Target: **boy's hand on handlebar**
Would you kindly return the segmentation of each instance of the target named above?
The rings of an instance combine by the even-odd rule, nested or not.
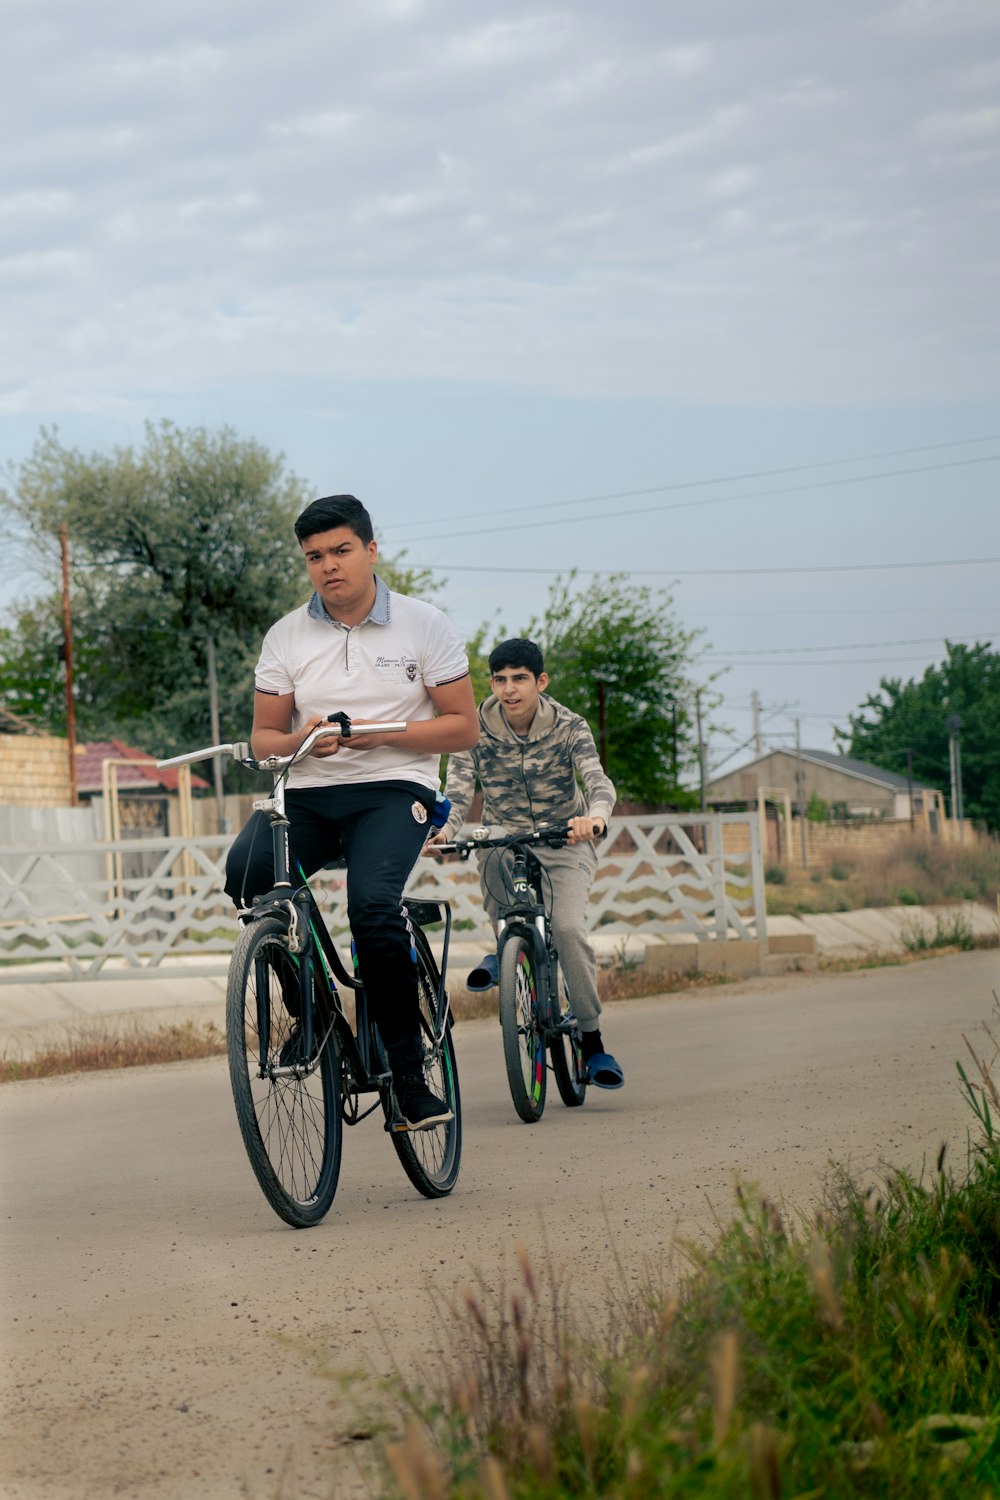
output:
[[[567,842],[572,845],[577,842],[590,841],[603,836],[606,831],[606,824],[604,819],[587,816],[578,816],[570,819],[567,824],[568,832]]]
[[[445,841],[443,830],[438,829],[428,837],[423,847],[422,853],[436,858],[443,858],[444,856],[435,846],[439,845]]]
[[[367,750],[381,748],[386,746],[400,748],[400,741],[402,737],[399,733],[369,734],[355,736],[350,735],[337,742],[343,750]],[[363,724],[378,721],[353,718],[351,722],[353,729]]]
[[[338,734],[333,733],[317,741],[309,752],[310,757],[327,758],[338,753],[342,742]],[[309,721],[304,727],[299,740],[300,746],[311,732],[320,726],[330,727],[327,719],[320,716]]]

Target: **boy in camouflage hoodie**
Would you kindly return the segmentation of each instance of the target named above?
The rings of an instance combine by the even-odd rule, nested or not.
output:
[[[489,656],[492,693],[479,707],[480,738],[476,748],[449,756],[446,791],[452,805],[448,822],[430,841],[430,846],[454,838],[466,817],[478,780],[483,792],[483,823],[511,832],[526,832],[544,825],[566,823],[570,833],[568,846],[560,850],[539,846],[533,851],[551,880],[551,913],[556,947],[579,1028],[590,1081],[604,1088],[620,1088],[624,1081],[621,1065],[605,1050],[600,1030],[595,956],[586,931],[586,908],[598,860],[593,840],[604,835],[616,800],[615,788],[603,770],[590,728],[584,719],[545,694],[549,682],[540,648],[530,640],[516,638],[499,644]],[[503,869],[496,853],[479,860],[484,908],[496,930]],[[491,953],[469,977],[469,989],[486,989],[497,982],[496,955]]]

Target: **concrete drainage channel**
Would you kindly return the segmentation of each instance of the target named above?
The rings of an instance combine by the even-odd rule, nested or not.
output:
[[[981,947],[997,941],[1000,929],[996,910],[984,904],[970,902],[947,906],[876,908],[850,912],[770,917],[766,942],[739,940],[699,940],[689,933],[668,941],[661,933],[596,931],[592,936],[600,965],[644,966],[652,975],[719,974],[750,977],[814,971],[822,959],[855,959],[904,952],[918,945],[921,933],[926,947],[937,947],[949,933],[965,932]],[[0,1055],[25,1058],[41,1047],[102,1026],[147,1030],[188,1023],[224,1025],[225,965],[221,961],[218,975],[188,975],[181,957],[152,972],[126,972],[90,981],[69,980],[50,972],[49,977],[0,985]],[[450,983],[456,990],[484,953],[482,942],[456,941],[450,947]]]

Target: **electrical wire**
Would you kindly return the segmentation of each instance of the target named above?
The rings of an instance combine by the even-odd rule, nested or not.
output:
[[[866,572],[976,566],[1000,563],[1000,556],[974,558],[905,562],[726,568],[621,569],[607,566],[602,568],[546,568],[523,566],[444,564],[411,562],[410,567],[436,573],[471,573],[564,576],[578,574],[595,577],[699,577]]]
[[[939,635],[931,638],[918,638],[872,642],[859,642],[834,645],[799,646],[784,648],[712,648],[714,654],[727,657],[750,657],[758,655],[794,655],[809,652],[825,652],[860,649],[879,649],[899,646],[934,645],[946,641],[960,644],[971,641],[989,644],[978,636],[961,636]]]
[[[663,513],[684,508],[695,508],[800,494],[804,490],[821,490],[853,484],[1000,462],[1000,453],[931,465],[922,465],[906,468],[811,482],[807,484],[742,494],[672,502],[662,505],[616,509],[614,516],[616,523],[621,517]],[[462,531],[451,530],[417,538],[417,544],[433,541],[458,539],[469,536],[479,537],[511,530],[511,521],[505,518],[501,523]],[[517,524],[518,532],[566,524],[562,516]],[[607,521],[605,515],[573,516],[573,525],[593,521]],[[608,498],[626,498],[622,495]]]
[[[506,515],[548,508],[561,508],[698,488],[833,467],[854,463],[865,463],[925,452],[941,451],[999,441],[1000,434],[870,453],[847,458],[825,460],[688,481],[676,481],[650,487],[591,495],[569,500],[543,501],[503,508]],[[393,532],[421,526],[483,517],[483,512],[466,512],[456,515],[435,517],[399,523],[387,529]]]

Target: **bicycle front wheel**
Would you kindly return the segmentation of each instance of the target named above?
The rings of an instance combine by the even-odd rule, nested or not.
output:
[[[499,970],[499,1007],[508,1084],[515,1109],[522,1120],[528,1123],[536,1122],[544,1112],[546,1091],[546,1068],[544,1039],[539,1016],[538,974],[534,946],[530,939],[516,934],[502,945]]]
[[[343,1130],[337,1060],[332,1038],[323,1041],[324,1021],[317,1006],[315,1044],[321,1044],[318,1058],[303,1059],[299,1043],[300,998],[297,965],[288,948],[286,926],[278,918],[264,917],[243,928],[231,960],[227,990],[227,1046],[231,1083],[239,1126],[250,1163],[261,1189],[275,1212],[294,1228],[312,1227],[326,1215],[334,1199],[340,1172]],[[302,1063],[302,1076],[290,1069]]]
[[[453,1115],[451,1120],[427,1130],[398,1132],[390,1131],[390,1138],[406,1174],[418,1191],[428,1198],[443,1197],[451,1192],[459,1175],[462,1139],[461,1106],[457,1067],[450,1025],[446,1025],[440,1041],[436,1040],[439,1027],[438,1004],[439,974],[435,960],[422,930],[414,928],[414,939],[424,1071],[429,1090],[448,1103]],[[387,1118],[391,1118],[392,1106],[388,1093],[382,1099]]]

